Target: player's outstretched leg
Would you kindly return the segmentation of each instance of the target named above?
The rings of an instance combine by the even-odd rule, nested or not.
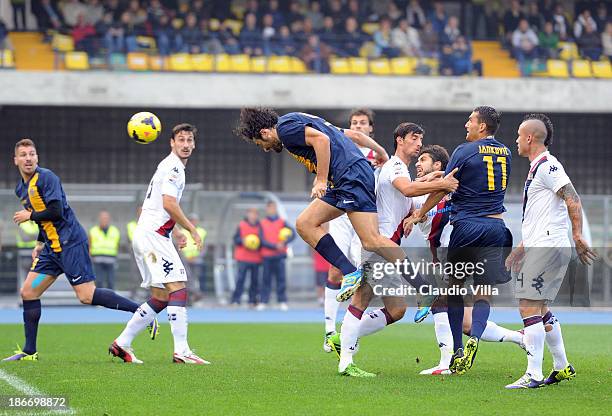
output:
[[[542,368],[545,332],[542,320],[542,316],[540,314],[533,316],[528,316],[523,318],[525,335],[524,340],[527,353],[527,357],[528,365],[525,374],[512,384],[506,385],[506,389],[519,389],[538,388],[544,385],[543,379]],[[529,310],[520,309],[522,316],[528,315]]]
[[[186,305],[187,303],[187,287],[170,292],[167,309],[168,316],[174,340],[174,347],[173,362],[183,364],[197,364],[202,365],[211,363],[196,355],[190,348],[187,341],[187,332],[188,325]]]
[[[545,341],[547,346],[553,357],[553,368],[549,376],[545,379],[544,383],[547,385],[559,383],[564,380],[569,380],[575,377],[576,372],[572,365],[568,362],[565,349],[560,323],[549,309],[543,317],[546,333]]]
[[[12,355],[2,360],[4,361],[38,361],[38,354],[36,345],[38,325],[41,314],[41,303],[39,299],[33,300],[23,300],[23,314],[25,338],[26,341],[23,350],[18,345],[13,355]]]
[[[337,338],[340,338],[340,348],[338,372],[340,375],[354,377],[375,377],[375,374],[366,372],[358,368],[353,362],[353,356],[357,349],[360,321],[364,312],[353,305],[350,305],[344,318],[342,326],[341,333],[330,339],[329,345],[338,353]]]
[[[480,339],[487,342],[510,342],[516,344],[523,349],[525,349],[525,346],[523,342],[524,330],[517,331],[508,329],[498,325],[491,321],[487,321],[485,329]]]

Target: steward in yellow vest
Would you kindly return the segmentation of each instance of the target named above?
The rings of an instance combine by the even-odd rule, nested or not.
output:
[[[110,224],[111,220],[110,214],[106,211],[101,211],[99,215],[99,224],[93,227],[89,230],[90,252],[97,280],[100,284],[99,287],[106,287],[110,289],[114,289],[115,272],[121,234],[118,228]]]

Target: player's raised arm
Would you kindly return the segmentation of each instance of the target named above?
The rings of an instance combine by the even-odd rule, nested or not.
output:
[[[412,181],[405,177],[400,177],[395,179],[392,184],[397,189],[406,197],[414,197],[428,194],[433,192],[444,191],[445,193],[454,192],[458,186],[458,180],[452,175],[450,174],[442,179],[425,182],[417,181]]]
[[[572,227],[572,237],[575,243],[577,253],[582,263],[590,265],[597,257],[596,253],[592,250],[582,236],[582,207],[580,198],[571,182],[570,182],[557,191],[556,193],[566,204]]]
[[[371,149],[375,152],[378,163],[382,164],[387,161],[389,157],[385,149],[373,139],[361,132],[355,130],[345,129],[344,132],[345,135],[358,145],[364,147]]]
[[[316,155],[317,163],[317,171],[311,194],[311,197],[316,198],[320,198],[325,194],[327,187],[331,155],[330,144],[330,140],[327,135],[311,127],[307,126],[305,128],[305,140],[306,144],[313,147]]]

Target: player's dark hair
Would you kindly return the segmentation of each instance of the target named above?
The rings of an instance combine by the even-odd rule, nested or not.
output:
[[[197,134],[197,128],[193,125],[187,123],[183,123],[177,125],[173,127],[171,139],[175,139],[176,135],[180,132],[184,131],[193,133],[194,139]]]
[[[375,116],[373,111],[369,109],[365,108],[358,108],[353,110],[350,114],[349,119],[349,126],[354,116],[367,116],[368,120],[370,126],[374,126],[374,118]]]
[[[474,109],[473,112],[478,113],[478,119],[479,123],[485,123],[487,133],[491,135],[495,135],[497,131],[500,124],[501,117],[499,113],[492,107],[488,106],[479,106]]]
[[[544,140],[544,144],[547,148],[552,144],[554,132],[553,124],[549,117],[544,114],[540,113],[533,113],[525,115],[522,121],[534,120],[538,120],[542,122],[545,126],[546,130],[546,136]]]
[[[449,160],[449,155],[447,151],[443,146],[433,144],[435,145],[428,145],[422,148],[419,154],[419,157],[424,154],[428,154],[432,158],[433,162],[441,162],[441,170],[445,170]]]
[[[394,151],[398,150],[397,149],[397,137],[403,138],[409,134],[424,134],[424,130],[423,127],[415,123],[408,122],[404,122],[399,124],[395,129],[393,133]]]
[[[235,134],[247,141],[252,141],[262,138],[260,131],[263,129],[269,129],[275,127],[278,121],[278,114],[272,109],[259,107],[261,108],[245,108],[241,109],[239,122],[234,131]]]
[[[15,144],[15,153],[16,153],[19,147],[34,147],[32,148],[36,149],[34,142],[30,139],[25,138],[20,140]]]

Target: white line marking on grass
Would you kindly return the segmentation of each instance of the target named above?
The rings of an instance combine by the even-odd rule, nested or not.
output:
[[[0,369],[0,379],[4,381],[16,390],[28,396],[36,396],[49,397],[49,396],[18,377]],[[26,410],[30,414],[34,413],[35,414],[77,414],[72,408],[68,407],[65,409],[52,409],[38,408],[40,409],[30,408]]]

